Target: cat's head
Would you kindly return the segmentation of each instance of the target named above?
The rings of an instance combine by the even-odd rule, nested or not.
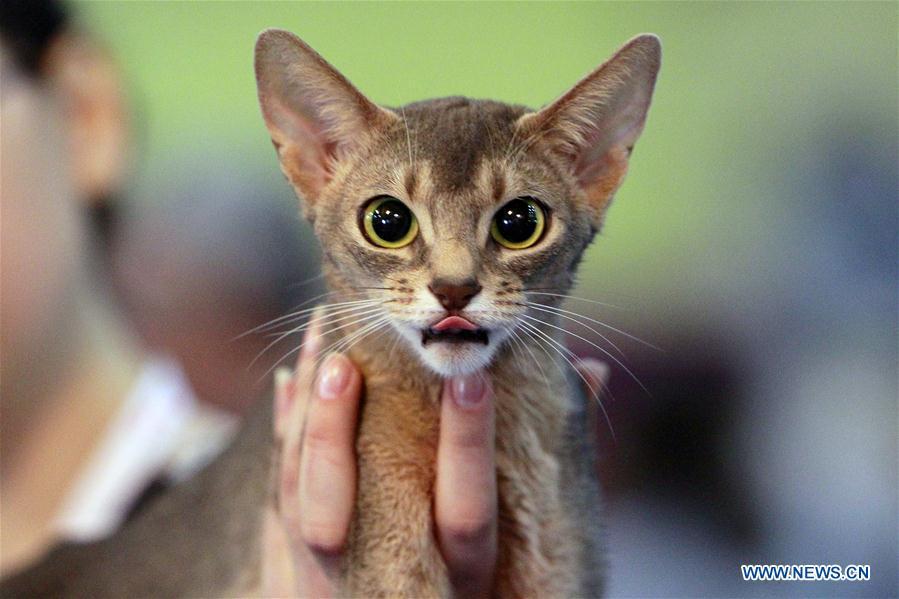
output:
[[[271,30],[261,33],[256,46],[255,68],[262,112],[286,176],[296,190],[322,244],[327,268],[347,292],[345,313],[370,330],[390,326],[404,338],[428,366],[445,377],[484,368],[504,342],[538,335],[532,328],[548,315],[533,304],[551,304],[571,287],[573,274],[584,250],[602,224],[604,214],[627,169],[628,158],[644,124],[660,62],[660,43],[654,35],[639,35],[554,102],[538,111],[496,102],[453,98],[424,101],[393,110],[374,104],[304,42],[287,31]]]

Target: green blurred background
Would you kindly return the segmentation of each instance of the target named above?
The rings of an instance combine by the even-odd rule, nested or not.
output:
[[[76,5],[80,20],[114,52],[130,85],[138,149],[128,201],[136,205],[161,202],[171,180],[213,179],[253,181],[247,201],[275,201],[293,209],[296,202],[280,173],[257,107],[252,67],[254,37],[267,26],[291,30],[308,42],[375,101],[391,106],[431,97],[460,94],[539,106],[556,97],[638,32],[654,32],[663,39],[663,65],[648,123],[632,160],[630,174],[581,270],[580,295],[624,305],[628,310],[608,313],[586,311],[664,346],[661,356],[628,347],[634,369],[654,392],[649,399],[619,381],[612,413],[624,441],[609,450],[617,461],[605,471],[610,500],[611,591],[613,595],[786,594],[895,596],[897,591],[896,356],[897,172],[897,6],[896,2],[700,3],[264,3],[84,2]],[[869,584],[751,585],[737,580],[738,563],[871,563],[877,578]]]
[[[896,88],[896,7],[894,3],[795,3],[383,3],[221,3],[94,2],[79,4],[81,15],[118,56],[132,85],[144,141],[138,169],[144,198],[170,168],[222,146],[231,147],[248,169],[277,173],[275,159],[256,104],[251,52],[256,34],[266,27],[286,28],[300,35],[374,100],[390,107],[425,98],[456,94],[495,99],[537,107],[552,100],[638,32],[654,32],[664,40],[664,63],[648,125],[637,149],[629,177],[612,210],[604,237],[587,261],[583,277],[590,282],[605,281],[651,302],[648,293],[694,298],[735,276],[734,264],[723,268],[719,252],[749,257],[753,247],[784,234],[777,224],[779,213],[788,209],[789,198],[781,197],[773,169],[793,160],[817,125],[845,106],[883,123],[895,122]]]

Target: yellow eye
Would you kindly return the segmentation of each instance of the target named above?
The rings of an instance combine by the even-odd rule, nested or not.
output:
[[[365,208],[362,215],[361,228],[366,238],[375,245],[385,248],[392,249],[402,248],[412,242],[418,233],[418,224],[416,218],[405,204],[395,197],[383,195],[372,199]]]
[[[512,200],[503,206],[495,215],[491,227],[491,235],[496,242],[507,248],[516,250],[531,247],[540,240],[545,228],[546,217],[543,209],[537,201],[529,197],[521,197]]]

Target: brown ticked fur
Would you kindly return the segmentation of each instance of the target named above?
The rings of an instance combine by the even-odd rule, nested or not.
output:
[[[267,31],[257,43],[256,67],[262,111],[286,177],[296,190],[323,246],[323,269],[332,292],[328,302],[369,299],[377,303],[377,314],[341,330],[336,347],[349,352],[364,374],[365,388],[357,439],[358,473],[357,501],[341,575],[342,593],[358,597],[445,597],[451,594],[446,569],[436,544],[432,510],[442,377],[485,369],[495,391],[499,545],[494,594],[501,597],[594,597],[602,592],[598,486],[595,478],[594,403],[571,378],[570,366],[553,349],[560,325],[554,316],[528,307],[528,291],[542,290],[541,303],[555,307],[572,285],[578,261],[602,224],[606,209],[625,174],[630,151],[642,129],[659,63],[659,43],[653,36],[639,36],[559,99],[540,111],[490,101],[448,98],[415,103],[393,110],[375,106],[301,40],[284,31]],[[97,545],[90,559],[65,547],[39,567],[50,582],[36,587],[34,572],[6,582],[3,591],[37,591],[83,595],[245,595],[258,590],[258,530],[271,452],[267,416],[261,415],[246,429],[235,447],[194,482],[165,499],[113,540]],[[445,313],[427,289],[430,282],[473,280],[483,287],[464,313],[490,331],[489,347],[423,347],[421,329]],[[358,216],[368,199],[383,193],[399,198],[414,211],[421,230],[413,243],[396,251],[373,246],[360,231]],[[490,221],[500,206],[517,196],[537,197],[550,212],[545,236],[531,248],[511,251],[490,240]],[[142,559],[140,573],[130,571]]]

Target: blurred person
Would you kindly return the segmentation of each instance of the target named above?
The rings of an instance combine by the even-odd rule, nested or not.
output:
[[[84,541],[111,533],[123,520],[143,492],[173,464],[181,475],[203,462],[234,428],[234,422],[200,407],[179,368],[172,361],[149,356],[119,316],[102,283],[85,209],[91,198],[112,197],[127,175],[127,142],[124,94],[111,58],[71,25],[66,10],[55,2],[4,1],[0,6],[0,60],[2,64],[2,271],[0,366],[2,381],[2,419],[0,423],[0,499],[3,511],[0,570],[4,575],[39,556],[51,543],[61,538]]]
[[[321,292],[316,251],[291,202],[281,201],[263,180],[246,174],[234,159],[206,154],[182,167],[168,168],[166,183],[154,189],[154,201],[135,201],[124,207],[109,245],[113,284],[134,327],[153,350],[176,358],[201,402],[240,415],[259,398],[271,391],[269,371],[300,342],[296,335],[285,334],[281,340],[268,347],[277,337],[252,331]],[[287,333],[298,323],[284,322],[277,331]]]

